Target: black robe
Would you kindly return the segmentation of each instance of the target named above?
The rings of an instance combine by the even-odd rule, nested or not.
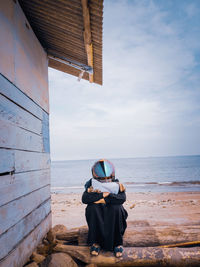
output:
[[[88,244],[91,245],[95,243],[99,244],[104,250],[113,251],[114,247],[119,245],[123,245],[123,235],[127,226],[126,220],[128,216],[127,212],[122,205],[126,200],[126,196],[125,192],[119,192],[118,194],[114,194],[110,193],[108,197],[104,198],[106,203],[107,204],[95,204],[95,202],[103,198],[103,193],[90,192],[88,194],[87,189],[92,184],[90,179],[86,184],[86,189],[82,196],[82,202],[87,205],[85,214],[89,230],[88,233]]]

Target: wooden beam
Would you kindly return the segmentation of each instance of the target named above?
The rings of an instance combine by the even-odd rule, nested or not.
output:
[[[199,245],[200,242],[196,240],[200,240],[200,230],[199,221],[195,225],[187,224],[180,225],[175,224],[167,225],[159,224],[155,225],[151,225],[135,226],[137,225],[128,226],[123,239],[123,243],[124,247],[138,247],[161,246],[165,246],[166,245],[173,246],[172,244],[176,243],[176,246],[181,246],[181,244],[188,244],[192,241],[191,245]],[[64,240],[66,244],[66,242],[77,242],[80,246],[87,245],[88,227],[82,227],[73,229],[63,232],[57,234],[56,238],[60,240]]]
[[[200,241],[192,241],[190,242],[178,243],[166,245],[160,246],[158,247],[164,248],[168,248],[181,247],[194,246],[198,246],[200,245]]]
[[[170,248],[148,247],[130,247],[124,248],[123,256],[119,258],[114,257],[113,252],[107,252],[101,251],[99,256],[94,257],[90,255],[90,251],[89,247],[67,245],[57,244],[55,248],[54,247],[54,252],[63,252],[68,254],[72,257],[80,260],[87,264],[95,264],[98,266],[146,266],[144,267],[151,266],[179,266],[183,267],[190,266],[199,266],[200,258],[200,254],[199,247],[183,248]]]
[[[91,35],[90,22],[90,14],[88,4],[88,0],[81,0],[82,4],[83,17],[84,27],[84,40],[85,48],[87,55],[88,66],[90,66],[93,70],[93,48]],[[93,78],[93,74],[89,74],[89,80],[92,84],[93,80],[94,82]]]

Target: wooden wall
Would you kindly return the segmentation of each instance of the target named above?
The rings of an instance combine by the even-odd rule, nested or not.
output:
[[[0,63],[0,73],[6,77],[28,96],[46,111],[49,112],[48,71],[48,62],[46,54],[32,30],[21,8],[16,0],[2,0],[0,3],[0,56],[1,54]]]
[[[0,267],[21,267],[26,261],[43,236],[47,233],[51,226],[50,187],[50,159],[49,136],[49,119],[48,80],[48,62],[46,54],[35,36],[20,7],[17,1],[9,0],[4,1],[0,1],[0,249]]]

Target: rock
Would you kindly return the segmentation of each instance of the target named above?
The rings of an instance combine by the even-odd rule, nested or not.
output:
[[[67,228],[63,225],[60,224],[55,226],[47,233],[46,239],[44,239],[43,243],[48,243],[45,241],[47,241],[51,244],[55,244],[56,234],[59,234],[67,231]]]
[[[43,244],[48,246],[49,244],[48,240],[47,240],[44,238],[42,242]]]
[[[130,207],[130,209],[132,209],[137,205],[134,204],[133,203]]]
[[[66,226],[65,226],[61,224],[57,224],[59,225],[55,225],[52,229],[52,230],[56,235],[58,233],[67,231],[67,230]]]
[[[46,238],[49,242],[50,243],[54,243],[55,241],[55,234],[53,230],[52,229],[47,233],[47,237]]]
[[[38,267],[38,264],[35,262],[33,262],[29,264],[24,267]]]
[[[33,252],[30,258],[31,258],[31,260],[35,261],[36,263],[40,263],[46,258],[44,256],[37,253],[38,252]]]
[[[78,267],[78,266],[72,258],[72,257],[67,254],[63,253],[55,253],[57,254],[52,254],[48,256],[47,257],[40,265],[40,267]]]
[[[38,254],[41,254],[45,256],[47,255],[49,251],[49,247],[50,247],[48,243],[48,245],[42,244],[38,245],[38,246],[36,250]]]

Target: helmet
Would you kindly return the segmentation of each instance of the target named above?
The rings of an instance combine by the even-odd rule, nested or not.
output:
[[[92,174],[95,179],[103,181],[104,180],[110,179],[114,180],[115,178],[115,170],[113,164],[109,161],[105,159],[100,159],[93,165],[92,170]]]

